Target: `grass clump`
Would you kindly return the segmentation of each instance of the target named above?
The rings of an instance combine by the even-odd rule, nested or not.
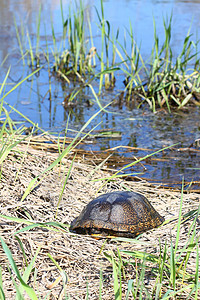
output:
[[[101,2],[101,15],[96,9],[99,25],[98,25],[101,35],[101,50],[100,54],[95,49],[92,56],[96,54],[100,64],[100,72],[94,76],[90,82],[99,77],[99,93],[102,92],[104,82],[106,90],[113,90],[116,84],[116,70],[124,76],[125,89],[124,93],[128,102],[134,101],[138,107],[146,102],[154,112],[157,108],[167,107],[168,111],[175,107],[181,108],[190,103],[198,105],[199,91],[199,73],[197,69],[199,64],[198,55],[198,42],[193,42],[189,31],[184,41],[182,49],[177,57],[173,57],[173,51],[171,47],[172,23],[172,14],[169,20],[163,19],[163,23],[165,35],[164,43],[160,46],[159,38],[156,31],[156,25],[154,20],[154,45],[151,53],[150,60],[144,60],[140,49],[137,45],[134,39],[132,26],[130,23],[130,29],[127,31],[129,38],[124,37],[124,46],[119,39],[119,29],[115,35],[111,34],[112,30],[110,23],[104,17],[104,13],[103,2]],[[68,76],[69,72],[73,69],[78,78],[87,73],[83,66],[83,61],[87,61],[88,56],[85,55],[85,51],[83,45],[86,41],[83,39],[84,33],[83,10],[78,18],[74,16],[74,26],[71,25],[71,16],[66,22],[69,28],[69,47],[67,51],[67,57],[64,53],[64,61],[67,61],[65,76]],[[71,66],[69,69],[69,63],[70,53],[77,59],[71,60]],[[131,44],[131,49],[130,53],[126,47]],[[93,46],[93,38],[91,34],[90,37]],[[82,23],[77,25],[77,19]],[[62,62],[57,65],[63,66]],[[91,55],[89,51],[89,56],[91,61]],[[119,100],[123,102],[123,97]],[[95,74],[94,68],[92,73]]]
[[[131,279],[128,280],[127,285],[125,299],[127,299],[131,295],[133,299],[141,299],[145,297],[145,299],[198,299],[200,294],[199,265],[199,239],[196,228],[199,215],[199,208],[193,213],[182,215],[182,198],[181,201],[179,215],[178,221],[174,227],[176,228],[176,237],[175,241],[171,239],[169,242],[160,241],[157,253],[155,255],[149,248],[149,251],[121,250],[111,254],[104,252],[105,255],[112,265],[113,271],[114,288],[115,294],[115,299],[122,299],[122,283],[126,278],[124,269],[132,269]],[[181,232],[181,226],[189,217],[193,216],[194,220],[193,221],[188,229],[187,237],[184,238],[184,243],[180,240]],[[192,256],[195,257],[193,268],[192,272],[190,261]],[[126,240],[133,244],[140,241]],[[125,239],[118,239],[121,241],[125,241]],[[146,247],[145,242],[143,247]],[[168,220],[165,224],[169,222]]]
[[[77,12],[73,11],[73,14],[70,7],[69,10],[69,14],[68,18],[64,21],[63,11],[62,10],[63,22],[63,41],[64,45],[63,46],[67,45],[67,49],[65,49],[59,57],[59,52],[54,53],[55,57],[54,72],[58,72],[63,78],[67,77],[74,78],[81,76],[91,71],[91,67],[92,63],[91,60],[95,53],[95,49],[96,48],[92,47],[88,50],[86,46],[88,43],[86,36],[85,22],[84,11],[81,0],[80,3],[80,8],[77,7]],[[52,34],[54,42],[54,45],[56,45],[56,40],[52,23]]]
[[[199,73],[196,68],[199,63],[198,58],[198,42],[194,43],[191,39],[191,35],[188,33],[183,43],[183,46],[177,58],[173,56],[173,51],[171,47],[172,23],[172,15],[168,22],[164,19],[163,20],[165,36],[164,44],[160,46],[159,39],[156,30],[156,25],[154,20],[154,44],[151,55],[150,62],[147,60],[146,62],[142,59],[140,51],[136,48],[133,62],[135,67],[133,72],[133,68],[127,73],[127,77],[125,81],[126,89],[129,95],[132,95],[132,100],[135,96],[139,107],[142,103],[147,102],[151,109],[155,112],[156,109],[163,107],[167,107],[168,111],[170,112],[172,108],[177,107],[179,109],[185,106],[189,103],[194,103],[199,104],[194,100],[198,97],[199,89]],[[131,37],[133,40],[132,33],[132,28],[131,31]],[[144,100],[142,102],[138,99]]]
[[[96,9],[97,21],[98,19],[97,27],[101,37],[93,39],[92,28],[94,25],[87,14],[87,10],[81,0],[74,10],[69,6],[67,19],[64,15],[62,0],[61,3],[61,15],[63,26],[63,30],[61,42],[57,41],[54,27],[52,22],[52,35],[53,43],[52,56],[50,53],[47,40],[46,51],[42,48],[42,54],[47,62],[52,74],[64,84],[69,85],[69,92],[64,102],[67,108],[82,90],[89,86],[90,92],[95,95],[95,99],[99,106],[100,101],[97,101],[97,94],[101,94],[104,90],[113,92],[117,86],[120,78],[124,82],[125,88],[119,94],[116,90],[116,99],[121,105],[133,103],[135,107],[139,107],[147,103],[154,112],[159,108],[166,107],[169,112],[174,108],[180,109],[189,104],[194,105],[199,105],[200,93],[199,81],[200,83],[198,68],[199,64],[198,53],[198,42],[193,41],[190,32],[186,36],[179,54],[175,57],[171,46],[172,26],[172,14],[169,19],[163,19],[163,23],[165,39],[162,45],[157,34],[156,25],[154,20],[154,46],[149,52],[149,58],[143,58],[141,47],[138,47],[134,37],[134,33],[131,22],[129,29],[125,30],[124,38],[122,43],[119,28],[115,34],[109,21],[105,19],[103,1],[101,0],[101,12]],[[18,28],[16,31],[23,62],[26,56],[30,58],[31,66],[40,66],[39,37],[41,23],[39,14],[39,20],[37,23],[37,33],[36,46],[32,45],[28,33],[27,36],[29,50],[23,49],[24,33],[24,29],[21,29],[22,39],[20,35]],[[98,90],[94,83],[98,80],[99,84]],[[117,71],[120,76],[117,76]]]

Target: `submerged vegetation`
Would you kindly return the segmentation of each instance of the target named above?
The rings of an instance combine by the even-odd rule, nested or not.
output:
[[[61,13],[63,24],[63,39],[58,47],[52,23],[52,33],[54,49],[50,51],[46,43],[46,52],[40,50],[39,42],[40,20],[39,16],[36,47],[32,45],[27,33],[28,49],[24,47],[23,26],[20,33],[16,28],[23,63],[28,63],[34,72],[6,93],[3,93],[9,73],[9,70],[1,86],[0,113],[1,120],[0,135],[0,160],[1,168],[0,173],[1,191],[8,180],[8,165],[12,166],[11,173],[12,194],[8,201],[3,202],[8,195],[2,192],[2,206],[6,213],[1,213],[2,230],[1,235],[0,299],[7,299],[6,290],[13,290],[12,296],[18,299],[40,299],[50,299],[52,295],[49,290],[53,290],[60,281],[61,293],[57,295],[57,299],[72,299],[67,291],[71,275],[65,264],[74,264],[73,268],[78,270],[77,255],[75,248],[71,257],[71,247],[80,247],[87,237],[78,237],[68,232],[70,218],[63,202],[64,192],[69,183],[70,188],[65,195],[70,193],[71,198],[68,207],[72,210],[76,194],[81,191],[79,185],[74,194],[75,171],[72,176],[75,161],[74,150],[92,131],[85,133],[88,126],[99,113],[106,110],[109,105],[102,106],[99,96],[103,91],[114,91],[118,79],[116,72],[123,74],[124,88],[115,98],[120,106],[125,101],[139,107],[146,102],[154,112],[158,107],[167,107],[169,111],[175,106],[180,109],[186,105],[199,105],[199,76],[198,43],[192,42],[190,34],[186,37],[180,55],[174,59],[170,45],[172,17],[168,22],[164,20],[165,43],[160,47],[155,25],[155,43],[149,59],[144,60],[134,39],[132,25],[127,32],[130,40],[124,39],[124,46],[118,40],[119,32],[114,36],[109,22],[104,19],[103,0],[100,13],[97,11],[101,36],[101,50],[96,48],[90,21],[86,15],[83,7],[76,13],[69,10],[69,16],[65,21],[62,4]],[[86,254],[92,257],[93,269],[97,263],[93,259],[99,260],[99,256],[103,256],[99,273],[94,273],[92,280],[98,277],[98,289],[91,293],[86,286],[82,286],[80,297],[83,297],[82,290],[86,290],[85,298],[95,297],[103,300],[105,290],[111,284],[112,290],[108,296],[118,299],[180,299],[200,299],[199,262],[199,220],[198,197],[194,197],[195,208],[186,213],[183,209],[184,188],[179,196],[172,193],[171,199],[178,201],[179,212],[172,218],[167,220],[164,225],[167,231],[162,226],[159,230],[160,242],[157,236],[152,246],[148,249],[146,240],[141,236],[136,239],[119,239],[94,243],[98,245],[93,253],[93,248]],[[98,112],[91,117],[68,145],[64,137],[63,144],[60,138],[55,139],[6,102],[6,97],[29,77],[42,69],[44,64],[48,66],[49,73],[65,84],[73,87],[64,101],[65,107],[72,105],[77,96],[85,87],[89,87],[100,108]],[[57,146],[58,155],[39,172],[32,170],[32,163],[28,164],[25,184],[22,175],[25,160],[29,159],[31,144],[34,135],[38,130]],[[106,186],[128,189],[132,184],[120,181],[118,172],[109,176],[103,172],[94,177],[101,169],[104,162],[98,166],[90,167],[88,173],[83,175],[86,184],[102,190]],[[37,194],[43,182],[48,183],[48,178],[52,176],[52,185],[56,174],[50,174],[56,170],[62,180],[54,201],[46,195]],[[15,123],[10,115],[13,110],[33,126],[28,135],[25,127]],[[46,287],[43,281],[48,271],[52,271],[52,284]],[[41,197],[39,205],[34,206],[29,197],[31,195],[36,198]],[[38,165],[40,159],[47,159],[49,154],[40,158],[35,154],[31,157]],[[153,152],[145,157],[133,162],[129,167],[153,155]],[[92,279],[83,273],[79,278],[86,277],[83,285]],[[74,212],[75,214],[80,200],[77,196]],[[141,244],[141,250],[135,250],[134,245]],[[109,264],[108,268],[103,268],[107,260]],[[80,161],[76,169],[82,168]],[[77,173],[78,183],[82,180]],[[69,130],[67,121],[65,133]],[[127,45],[131,45],[131,49],[127,50]],[[98,82],[98,88],[92,84]],[[88,198],[88,187],[85,192]],[[41,265],[45,266],[41,272]],[[5,288],[5,281],[9,283]],[[52,189],[51,184],[47,188]],[[88,237],[88,243],[92,243]],[[57,242],[63,242],[62,246]]]

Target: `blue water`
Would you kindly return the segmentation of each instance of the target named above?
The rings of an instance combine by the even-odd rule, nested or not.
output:
[[[103,2],[105,19],[109,21],[114,36],[119,28],[119,40],[124,46],[124,39],[127,43],[127,51],[130,51],[127,30],[132,26],[134,39],[141,48],[143,59],[148,60],[154,43],[154,34],[153,17],[155,21],[160,46],[164,40],[164,34],[163,19],[168,20],[172,13],[172,31],[171,44],[175,58],[179,54],[188,31],[193,35],[193,41],[198,40],[200,8],[200,1],[171,1],[109,0]],[[113,128],[120,131],[122,135],[121,140],[103,139],[99,140],[93,145],[85,146],[86,149],[97,150],[106,149],[120,145],[152,149],[152,151],[180,142],[179,147],[189,147],[200,135],[199,108],[191,109],[189,113],[185,113],[168,115],[162,112],[154,114],[146,108],[129,110],[125,106],[120,110],[116,107],[108,107],[108,113],[103,113],[91,123],[88,129],[101,123],[96,129],[106,129]],[[27,32],[34,50],[37,42],[37,32],[39,9],[41,4],[40,51],[46,51],[48,45],[49,54],[55,50],[52,38],[52,24],[54,29],[58,48],[62,39],[62,22],[60,6],[60,1],[43,0],[34,1],[28,0],[20,1],[15,0],[11,1],[0,1],[0,62],[7,58],[0,70],[1,83],[10,65],[11,69],[6,92],[19,81],[31,73],[31,69],[27,67],[27,62],[23,65],[16,35],[16,28],[13,21],[15,16],[17,27],[20,32],[24,30],[21,40],[25,50],[29,48]],[[70,116],[68,111],[63,108],[62,103],[72,87],[62,86],[60,81],[48,76],[48,65],[42,71],[25,82],[9,95],[5,100],[10,104],[45,130],[63,134],[67,123],[68,117],[70,118],[69,128],[74,131],[79,130],[85,123],[99,108],[87,87],[79,99],[80,105],[74,108]],[[157,161],[151,162],[142,176],[155,180],[172,181],[181,181],[183,174],[187,181],[200,179],[200,171],[193,168],[200,168],[199,154],[176,152],[167,152],[167,162]],[[83,2],[86,9],[85,15],[90,17],[92,24],[92,33],[94,37],[94,43],[99,54],[101,51],[100,31],[98,27],[98,21],[95,6],[100,13],[101,9],[100,1],[92,1],[87,0]],[[123,78],[118,74],[116,86],[113,92],[103,92],[101,99],[102,104],[106,104],[114,99],[115,93],[123,89]],[[64,18],[68,16],[69,6],[76,10],[75,2],[63,0]],[[149,152],[141,150],[134,153],[123,154],[131,160],[133,154],[138,157],[146,156]],[[12,118],[17,121],[24,119],[17,114],[11,111]],[[93,104],[90,108],[86,106],[86,99],[90,99]],[[51,86],[53,100],[49,100],[49,86]],[[94,85],[94,89],[98,90],[98,85]],[[139,167],[132,171],[141,171]],[[52,62],[54,56],[50,55]],[[163,155],[159,154],[158,159]]]

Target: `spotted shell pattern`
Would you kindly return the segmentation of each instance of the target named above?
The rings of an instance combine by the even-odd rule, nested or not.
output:
[[[164,219],[153,207],[147,199],[147,198],[140,194],[135,192],[122,191],[118,191],[101,195],[86,205],[79,217],[75,219],[71,226],[70,230],[74,232],[86,234],[100,233],[103,235],[111,235],[129,237],[134,237],[141,233],[151,229],[157,227],[163,223]]]

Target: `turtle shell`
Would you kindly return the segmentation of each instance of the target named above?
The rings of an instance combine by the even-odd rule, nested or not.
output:
[[[110,235],[128,237],[134,237],[141,233],[161,225],[164,219],[152,206],[145,196],[135,192],[123,191],[118,191],[101,195],[92,201],[88,203],[78,217],[71,223],[70,231],[85,234],[95,234]]]

